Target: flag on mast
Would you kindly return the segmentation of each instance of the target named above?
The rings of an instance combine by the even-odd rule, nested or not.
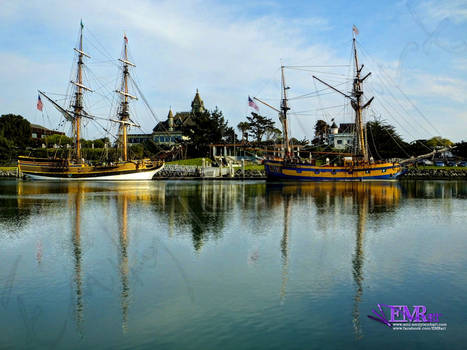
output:
[[[128,43],[128,39],[126,35],[126,33],[124,33],[124,40],[127,45]]]
[[[42,103],[40,95],[38,95],[38,97],[37,106],[36,106],[39,111],[42,111],[43,109],[43,103]]]
[[[358,29],[354,24],[352,29],[356,36],[357,35],[359,34],[359,30]]]
[[[252,97],[248,96],[248,105],[253,108],[257,111],[259,112],[259,108],[256,104],[251,98]]]

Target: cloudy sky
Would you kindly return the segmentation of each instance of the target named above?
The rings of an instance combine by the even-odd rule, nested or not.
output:
[[[312,136],[315,120],[322,119],[349,122],[352,117],[345,99],[324,89],[311,75],[316,75],[346,92],[350,90],[352,25],[356,25],[360,32],[357,37],[361,63],[365,64],[364,71],[373,73],[365,82],[365,98],[375,96],[375,100],[365,117],[369,120],[380,118],[394,125],[407,141],[439,135],[458,141],[467,139],[467,4],[465,0],[380,2],[376,1],[274,1],[194,1],[119,0],[43,1],[0,0],[0,72],[2,87],[0,98],[0,114],[10,113],[21,114],[32,122],[56,128],[61,118],[47,104],[43,114],[36,110],[37,89],[63,94],[67,91],[80,21],[84,22],[85,49],[92,57],[88,62],[88,82],[96,91],[91,101],[115,88],[117,69],[113,60],[121,54],[123,32],[127,34],[137,81],[158,119],[165,119],[170,105],[175,112],[188,110],[197,87],[208,109],[218,107],[234,127],[250,112],[247,103],[248,95],[257,96],[277,106],[280,98],[280,64],[303,68],[286,69],[286,79],[290,89],[292,134],[299,138]],[[144,131],[150,131],[156,122],[139,100],[133,108]],[[108,114],[111,107],[109,100],[101,98],[101,102],[88,104],[94,114]],[[84,137],[102,136],[102,130],[92,125]],[[260,105],[262,113],[276,120],[276,113]],[[295,98],[310,93],[307,98]]]

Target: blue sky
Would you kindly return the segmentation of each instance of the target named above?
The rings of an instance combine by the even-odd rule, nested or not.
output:
[[[112,86],[117,72],[103,63],[120,55],[123,32],[127,33],[138,82],[159,119],[165,119],[170,106],[176,111],[186,111],[198,87],[208,109],[218,106],[233,126],[243,120],[250,110],[247,105],[247,95],[261,97],[278,106],[280,95],[280,77],[278,69],[282,61],[285,65],[350,65],[352,24],[359,28],[358,42],[361,62],[372,75],[365,83],[366,98],[375,96],[375,101],[364,117],[370,121],[376,116],[394,125],[407,141],[441,135],[456,141],[467,138],[467,2],[458,0],[436,1],[303,1],[121,1],[29,1],[1,0],[0,5],[0,74],[4,88],[0,98],[0,114],[11,113],[21,114],[33,122],[56,128],[61,117],[48,106],[44,115],[35,110],[37,89],[65,94],[74,55],[72,49],[76,42],[80,19],[85,23],[85,49],[93,57],[88,63],[93,76]],[[327,94],[316,98],[292,101],[291,127],[293,136],[311,138],[315,121],[321,119],[350,122],[352,115],[345,101],[339,95]],[[314,74],[349,91],[350,66],[305,71],[287,70],[286,76],[292,97],[322,89],[310,76]],[[150,131],[156,122],[138,101],[133,108],[144,131]],[[112,106],[104,101],[89,104],[95,114],[109,114]],[[102,136],[102,130],[92,125],[84,137]],[[260,105],[261,112],[276,120],[275,113]],[[106,47],[104,56],[97,42]]]

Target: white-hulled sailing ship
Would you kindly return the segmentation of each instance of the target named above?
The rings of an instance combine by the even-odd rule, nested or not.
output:
[[[128,89],[130,76],[129,67],[136,67],[128,59],[128,41],[125,34],[124,39],[123,57],[119,59],[122,65],[123,74],[121,88],[115,92],[120,95],[121,102],[118,111],[118,118],[107,120],[119,124],[119,138],[118,142],[121,148],[121,156],[119,161],[112,163],[91,164],[82,158],[80,136],[82,119],[102,119],[86,112],[83,105],[83,96],[85,92],[93,92],[90,88],[86,87],[83,82],[83,72],[84,58],[91,58],[83,50],[83,24],[81,23],[79,42],[79,48],[74,49],[78,54],[76,79],[71,82],[74,93],[72,103],[69,109],[60,105],[43,92],[38,92],[57,109],[72,126],[74,142],[73,149],[69,157],[65,158],[43,158],[24,156],[18,157],[18,169],[25,177],[42,180],[149,180],[165,166],[162,161],[146,159],[128,159],[128,148],[127,131],[129,126],[140,127],[130,119],[129,102],[137,97],[130,94]]]

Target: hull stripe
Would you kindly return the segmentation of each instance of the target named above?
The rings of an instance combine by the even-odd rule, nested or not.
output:
[[[334,167],[332,166],[315,166],[304,164],[289,164],[285,165],[280,161],[268,161],[264,162],[266,174],[268,179],[287,180],[312,181],[353,181],[376,180],[394,180],[403,173],[401,166],[397,163],[392,163],[357,166],[353,167],[347,166]]]

